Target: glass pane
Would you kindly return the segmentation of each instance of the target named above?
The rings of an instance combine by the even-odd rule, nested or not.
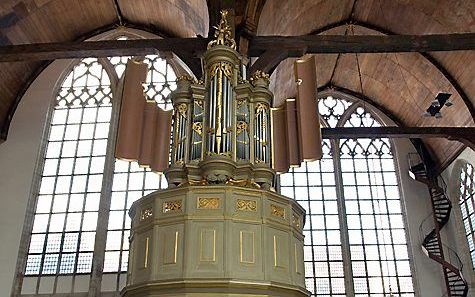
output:
[[[93,157],[92,154],[104,156],[107,143],[109,122],[111,117],[111,102],[112,94],[109,80],[105,71],[97,59],[89,58],[81,61],[74,67],[58,92],[54,108],[42,174],[34,224],[25,274],[56,274],[89,273],[91,268],[92,253],[77,253],[77,251],[93,251],[95,236],[95,232],[83,232],[86,231],[95,231],[97,223],[97,215],[100,193],[102,189],[102,178],[105,157],[101,156]],[[94,137],[100,137],[105,139],[93,141]]]
[[[399,295],[404,292],[413,294],[411,269],[409,264],[404,219],[401,212],[401,203],[399,196],[399,191],[392,150],[388,139],[340,139],[340,156],[343,174],[343,190],[346,209],[347,222],[350,230],[348,230],[355,293],[373,296]],[[358,107],[343,126],[350,127],[377,127],[381,124],[362,107]],[[405,287],[398,286],[396,281],[391,285],[387,278],[403,276],[412,284]]]

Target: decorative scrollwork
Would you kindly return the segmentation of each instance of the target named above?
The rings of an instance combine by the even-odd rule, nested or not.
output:
[[[271,215],[279,217],[283,219],[285,219],[285,209],[282,207],[278,206],[274,204],[272,204],[270,205],[271,209]]]
[[[246,98],[241,98],[236,100],[237,107],[238,109],[247,102]]]
[[[238,135],[242,133],[242,132],[247,130],[248,128],[248,124],[246,122],[242,121],[238,121],[236,127],[237,131],[236,129],[236,134]]]
[[[202,109],[203,109],[204,105],[204,104],[203,100],[201,100],[195,99],[194,102],[196,105]]]
[[[207,48],[209,49],[215,46],[219,45],[223,45],[228,46],[235,50],[236,48],[236,43],[232,36],[231,26],[228,23],[227,16],[228,18],[229,11],[227,10],[223,10],[219,13],[221,13],[221,19],[219,25],[214,27],[216,30],[214,36],[216,39],[209,42]]]
[[[148,219],[152,217],[153,215],[153,211],[152,207],[149,207],[141,210],[140,221],[143,221]]]
[[[210,77],[214,77],[217,73],[218,71],[222,71],[222,72],[228,79],[232,79],[233,69],[232,71],[232,66],[230,63],[226,62],[219,62],[212,65],[211,66],[209,71]]]
[[[182,200],[176,200],[172,201],[167,201],[163,202],[162,208],[162,212],[164,213],[177,212],[181,211],[182,207]]]
[[[237,199],[236,204],[236,209],[240,211],[249,211],[256,212],[257,210],[257,202],[254,200],[241,199]]]
[[[234,186],[251,188],[258,189],[262,188],[261,187],[260,185],[256,183],[254,179],[247,179],[235,180],[231,178],[226,183],[226,184]]]
[[[218,209],[219,207],[219,203],[220,199],[218,198],[198,198],[198,203],[197,208],[200,209]]]
[[[183,103],[179,104],[176,108],[177,113],[184,117],[186,117],[186,112],[187,114],[188,107],[186,103]]]
[[[256,115],[261,114],[259,113],[263,112],[267,111],[268,108],[266,104],[261,103],[257,103],[256,106],[255,111]]]
[[[250,81],[253,85],[257,82],[256,81],[260,80],[260,79],[265,81],[268,85],[270,82],[270,78],[269,74],[266,73],[260,70],[256,70],[258,71],[254,72],[250,79]]]
[[[189,81],[190,83],[194,83],[195,81],[195,79],[188,75],[181,75],[177,77],[177,81]]]
[[[194,122],[192,125],[192,129],[199,135],[201,136],[202,135],[203,125],[201,122]]]

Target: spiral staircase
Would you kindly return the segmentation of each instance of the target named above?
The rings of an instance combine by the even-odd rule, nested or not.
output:
[[[453,297],[466,297],[468,294],[468,286],[462,274],[462,263],[454,251],[443,245],[440,235],[440,230],[446,225],[449,220],[452,207],[451,201],[447,197],[443,188],[438,185],[437,178],[428,173],[425,164],[422,162],[410,167],[410,176],[415,180],[427,185],[430,193],[433,212],[430,216],[434,219],[429,231],[422,231],[428,229],[422,228],[426,220],[421,224],[421,231],[425,232],[422,244],[422,249],[428,257],[437,262],[442,266],[447,288],[447,294],[444,296]],[[449,257],[444,257],[444,253],[449,254]]]

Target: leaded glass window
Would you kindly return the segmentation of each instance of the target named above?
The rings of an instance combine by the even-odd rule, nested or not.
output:
[[[137,162],[128,162],[120,160],[115,161],[109,220],[104,263],[104,272],[127,272],[130,228],[131,224],[128,212],[133,202],[145,195],[161,188],[167,188],[168,185],[164,176],[153,173],[150,169],[140,167]],[[146,83],[144,85],[144,89],[147,97],[156,101],[158,106],[164,109],[170,109],[172,106],[169,96],[172,91],[176,89],[176,76],[170,65],[166,60],[155,55],[148,55],[144,60],[149,66]]]
[[[475,173],[474,166],[468,163],[466,163],[462,170],[460,174],[460,196],[459,203],[461,210],[463,223],[465,230],[465,234],[468,244],[473,266],[475,269],[475,200]]]
[[[81,273],[90,273],[94,248],[96,227],[102,183],[109,128],[112,108],[111,103],[112,96],[109,77],[100,63],[95,59],[85,59],[75,66],[62,85],[59,91],[53,113],[39,192],[25,274],[30,275],[34,274],[45,275]]]
[[[304,228],[305,242],[304,248],[307,289],[312,292],[312,296],[345,296],[350,293],[359,296],[389,296],[390,292],[396,296],[414,296],[411,268],[409,260],[404,219],[402,211],[398,182],[391,143],[388,139],[378,138],[374,139],[342,139],[338,141],[324,141],[323,146],[324,155],[321,161],[305,162],[298,168],[293,168],[289,173],[281,175],[280,180],[281,193],[297,200],[307,210],[307,220]],[[377,127],[382,125],[361,102],[327,96],[320,99],[318,103],[322,125],[329,127]]]
[[[142,168],[135,162],[116,160],[110,157],[113,153],[113,144],[109,144],[109,130],[114,131],[117,124],[118,109],[113,98],[129,57],[113,57],[106,59],[85,59],[80,61],[67,76],[58,92],[52,116],[49,135],[44,157],[37,201],[25,271],[25,276],[90,274],[94,257],[104,257],[103,273],[117,273],[116,290],[120,290],[125,280],[124,273],[127,269],[130,227],[129,209],[134,201],[158,189],[168,187],[165,178],[153,172],[148,168]],[[159,106],[165,109],[171,109],[170,93],[176,88],[176,76],[174,70],[166,60],[156,55],[150,55],[143,58],[149,66],[147,79],[144,85],[144,91],[149,98],[155,100]],[[107,234],[104,251],[94,251],[96,240],[105,240],[96,238],[99,208],[104,204],[109,208],[108,217]],[[112,70],[109,74],[106,69]]]

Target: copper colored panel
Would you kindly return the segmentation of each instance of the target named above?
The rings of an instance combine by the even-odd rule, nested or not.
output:
[[[272,144],[273,154],[272,158],[274,170],[278,173],[283,173],[287,172],[290,166],[289,160],[287,152],[287,133],[283,133],[286,129],[286,115],[285,104],[279,107],[271,109],[272,127]]]
[[[286,117],[286,123],[287,145],[287,152],[288,160],[291,166],[301,166],[301,161],[299,153],[299,145],[298,136],[299,132],[298,129],[296,107],[296,103],[295,99],[287,99],[285,103]]]
[[[151,165],[151,169],[156,172],[162,172],[169,167],[170,141],[171,134],[172,110],[168,111],[165,111],[160,108],[159,107],[157,111],[156,128],[155,141],[153,150],[154,152],[153,161]]]
[[[297,120],[299,132],[298,134],[299,142],[299,150],[301,158],[305,161],[310,161],[322,159],[322,140],[319,120],[318,116],[317,95],[317,84],[315,60],[314,55],[309,58],[304,60],[299,60],[295,62],[295,78],[297,82],[297,98],[296,102],[297,112]]]
[[[287,134],[286,132],[287,126],[285,118],[285,103],[279,107],[271,109],[272,125],[272,162],[273,162],[272,166],[277,173],[284,173],[288,171],[290,166],[289,160],[287,152]]]
[[[145,103],[146,103],[142,85],[146,78],[147,70],[147,64],[129,60],[125,73],[121,107],[115,154],[116,158],[131,160],[139,160],[141,141],[142,131]]]
[[[157,117],[158,107],[156,101],[147,101],[145,107],[141,140],[140,154],[138,159],[139,165],[148,167],[152,164],[153,160],[153,148],[155,140],[156,128]]]

